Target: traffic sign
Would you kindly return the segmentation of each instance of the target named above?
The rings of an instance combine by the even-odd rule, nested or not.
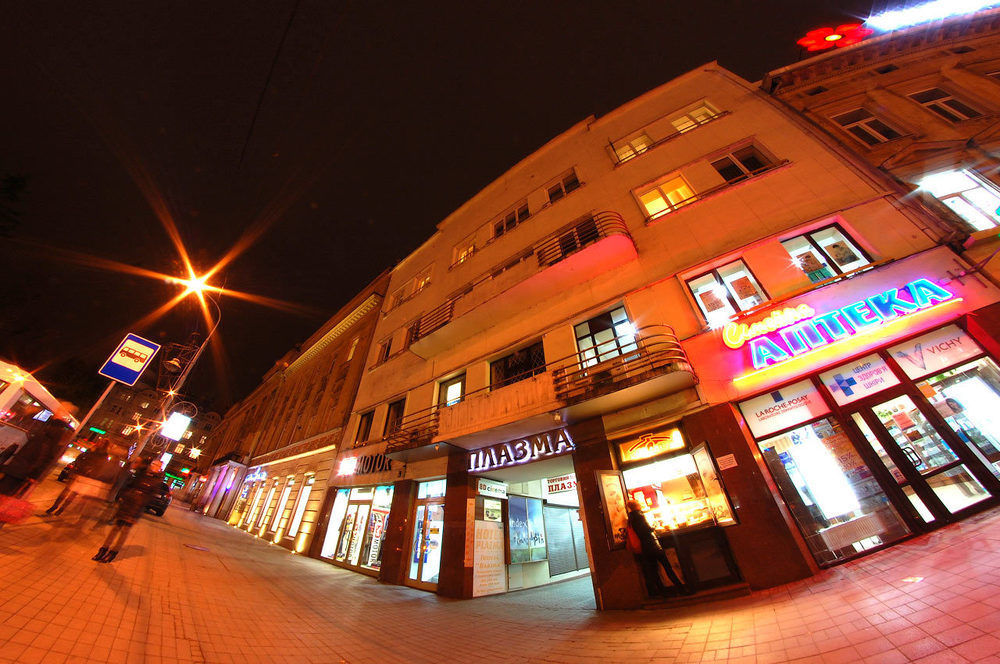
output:
[[[150,363],[157,352],[161,347],[160,345],[133,334],[128,334],[114,352],[100,369],[98,374],[133,387],[137,382],[143,371]]]

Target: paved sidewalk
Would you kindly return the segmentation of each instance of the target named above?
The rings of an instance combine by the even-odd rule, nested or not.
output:
[[[117,562],[103,566],[90,561],[103,534],[71,519],[36,518],[0,530],[0,662],[166,662],[302,662],[368,664],[395,662],[582,662],[607,663],[728,661],[733,662],[1000,662],[1000,640],[992,635],[1000,626],[1000,511],[995,510],[801,582],[740,598],[685,609],[598,613],[588,608],[589,579],[472,601],[450,600],[407,588],[382,585],[369,578],[273,547],[175,505],[161,519],[151,516],[139,523]],[[34,497],[42,509],[60,485],[45,483]]]

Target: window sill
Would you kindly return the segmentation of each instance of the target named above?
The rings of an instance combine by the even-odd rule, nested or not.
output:
[[[670,210],[661,212],[645,218],[645,225],[650,226],[671,215],[682,211],[693,205],[749,183],[756,182],[774,173],[789,167],[791,163],[789,160],[783,160],[766,169],[732,183],[727,182],[699,193],[687,201]]]

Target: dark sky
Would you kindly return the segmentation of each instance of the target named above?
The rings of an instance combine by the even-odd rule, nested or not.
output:
[[[66,261],[63,249],[175,274],[181,267],[154,209],[163,203],[199,268],[209,268],[245,233],[263,223],[268,231],[220,275],[226,286],[304,305],[311,313],[289,313],[224,297],[219,337],[227,362],[222,373],[206,356],[187,385],[193,396],[221,410],[248,393],[277,358],[309,335],[364,285],[419,245],[448,213],[541,144],[592,113],[599,115],[678,75],[713,59],[751,80],[800,57],[794,41],[808,30],[869,14],[873,1],[832,0],[656,2],[376,2],[206,0],[142,2],[100,2],[8,2],[0,31],[0,176],[21,175],[28,181],[14,206],[20,221],[0,244],[0,357],[38,371],[56,394],[77,398],[85,410],[96,370],[127,329],[161,341],[182,341],[195,327],[195,311],[182,307],[158,323],[137,330],[134,323],[178,292],[176,286]]]

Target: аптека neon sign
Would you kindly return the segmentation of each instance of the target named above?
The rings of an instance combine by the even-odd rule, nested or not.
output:
[[[749,347],[753,368],[762,369],[776,365],[813,350],[840,342],[871,328],[955,298],[954,294],[926,279],[918,279],[907,284],[901,289],[893,288],[838,309],[817,315],[807,304],[781,310],[753,324],[729,323],[723,330],[723,339],[727,346],[736,349],[745,345]]]

